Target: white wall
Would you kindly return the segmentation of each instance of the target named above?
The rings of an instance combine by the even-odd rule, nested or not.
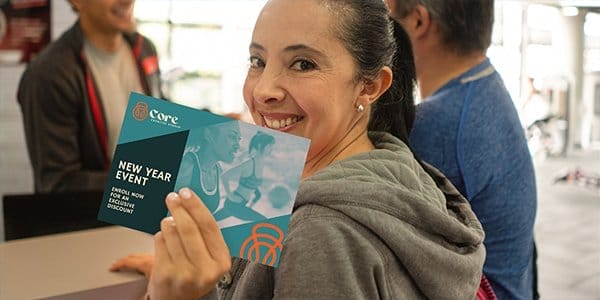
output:
[[[25,193],[29,193],[33,192],[33,187],[32,172],[27,153],[20,110],[16,100],[16,91],[20,77],[25,67],[24,65],[19,65],[15,66],[0,66],[0,180],[0,195]],[[76,16],[71,9],[66,0],[51,0],[51,38],[55,39],[76,20]],[[2,208],[0,204],[0,241],[4,241],[4,224]]]

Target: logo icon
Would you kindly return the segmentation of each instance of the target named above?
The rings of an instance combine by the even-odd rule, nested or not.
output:
[[[148,104],[144,102],[137,102],[133,109],[132,113],[135,120],[141,121],[145,120],[148,116]]]
[[[284,236],[283,231],[278,227],[269,223],[258,223],[252,229],[252,234],[245,240],[240,248],[240,257],[245,258],[251,261],[259,262],[266,265],[274,266],[282,249],[282,244]]]

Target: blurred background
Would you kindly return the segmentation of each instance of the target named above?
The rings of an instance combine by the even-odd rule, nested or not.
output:
[[[540,291],[543,299],[600,299],[600,0],[496,0],[495,21],[492,44],[487,54],[503,77],[519,112],[536,166],[539,194],[539,207],[536,228],[540,258]],[[245,112],[241,91],[248,64],[248,46],[254,22],[265,0],[138,0],[135,12],[139,31],[152,39],[157,48],[167,96],[174,101],[197,108],[206,108],[218,113]],[[16,100],[16,89],[25,65],[20,56],[0,43],[0,195],[28,193],[33,192],[32,176],[26,149],[20,112]],[[76,17],[66,0],[49,0],[49,14],[33,19],[16,16],[11,19],[0,12],[0,42],[10,26],[20,29],[23,23],[38,31],[21,34],[37,42],[47,38],[54,40],[75,21]],[[0,241],[3,241],[2,216],[0,212]],[[0,0],[0,8],[8,1]]]

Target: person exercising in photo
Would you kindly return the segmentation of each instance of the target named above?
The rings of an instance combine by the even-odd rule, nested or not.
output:
[[[223,174],[221,178],[227,195],[223,207],[214,214],[215,220],[219,221],[231,216],[236,217],[245,221],[255,221],[267,218],[251,208],[261,197],[261,193],[259,188],[263,181],[262,175],[264,167],[264,159],[271,154],[273,145],[275,141],[274,137],[268,134],[258,131],[252,138],[249,144],[249,150],[250,158],[239,165],[232,168]],[[239,177],[239,181],[235,190],[231,191],[230,183]]]

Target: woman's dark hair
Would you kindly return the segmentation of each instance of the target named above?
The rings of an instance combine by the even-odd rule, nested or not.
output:
[[[256,131],[258,132],[251,138],[249,145],[249,152],[250,152],[255,149],[258,151],[263,151],[266,146],[271,145],[275,143],[275,140],[273,136],[260,131]]]
[[[407,33],[399,24],[391,19],[389,19],[392,26],[393,33],[396,50],[391,66],[393,74],[393,80],[389,89],[380,98],[374,105],[369,125],[369,130],[385,130],[389,129],[396,136],[409,145],[408,138],[413,125],[415,114],[415,105],[414,100],[415,96],[416,76],[416,71],[411,44]]]
[[[357,80],[374,80],[383,66],[389,66],[393,73],[393,80],[390,87],[372,106],[368,127],[368,131],[383,131],[388,132],[401,140],[410,148],[409,135],[413,125],[415,114],[415,100],[416,72],[411,43],[407,33],[399,24],[388,16],[388,10],[383,0],[322,0],[325,6],[329,8],[337,22],[333,25],[335,33],[345,46],[357,63]],[[439,185],[441,179],[436,175],[415,156],[415,157],[425,170]]]
[[[362,80],[369,81],[375,79],[382,67],[389,66],[393,73],[393,80],[390,87],[372,107],[368,129],[376,131],[387,131],[408,144],[408,137],[414,118],[414,89],[416,81],[415,66],[410,41],[404,30],[394,21],[388,17],[388,11],[383,0],[324,0],[326,5],[338,21],[333,25],[337,36],[344,44],[357,63],[356,81]]]

